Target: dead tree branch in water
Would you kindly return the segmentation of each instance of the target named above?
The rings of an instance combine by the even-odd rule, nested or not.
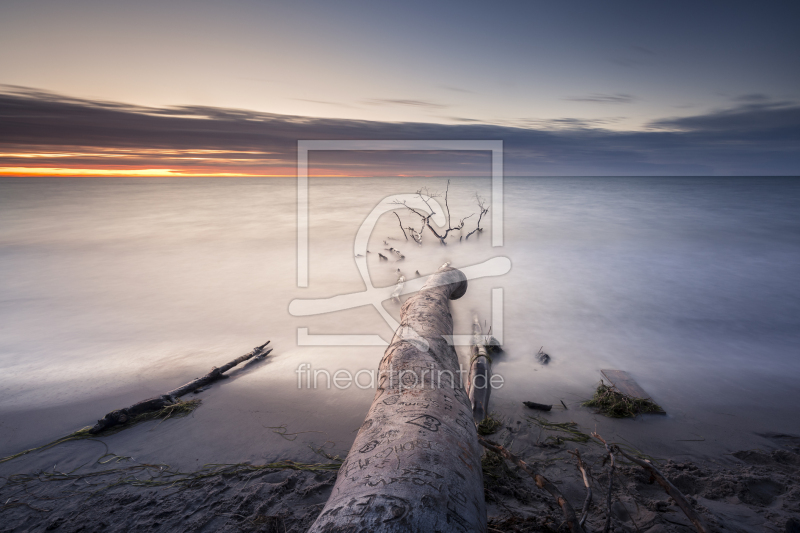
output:
[[[451,232],[460,231],[464,228],[466,220],[473,216],[474,213],[460,219],[458,224],[454,228],[452,225],[448,199],[450,182],[448,181],[447,188],[444,196],[445,200],[445,215],[447,227],[441,234],[436,230],[430,222],[430,220],[436,213],[430,204],[430,200],[441,196],[439,193],[431,192],[426,188],[422,188],[415,192],[420,199],[424,202],[430,211],[430,215],[410,206],[405,202],[394,201],[397,205],[402,206],[420,217],[422,224],[421,228],[418,233],[410,227],[408,229],[412,230],[412,235],[419,244],[421,244],[421,235],[426,226],[442,244],[447,245],[446,240]],[[413,234],[416,232],[419,236],[419,238]]]
[[[476,191],[475,197],[480,211],[476,229],[466,235],[466,241],[473,233],[478,232],[482,232],[483,230],[480,226],[482,216],[488,213],[489,209],[485,204],[485,199],[479,196]]]
[[[408,237],[406,233],[404,228],[403,228],[401,220],[399,216],[396,211],[393,211],[393,212],[396,216],[402,232],[403,232],[404,236],[406,241],[408,241]]]
[[[90,433],[95,434],[114,426],[126,423],[134,417],[148,412],[161,410],[165,407],[177,403],[177,398],[194,391],[215,381],[229,377],[223,374],[243,362],[255,357],[259,359],[267,356],[273,349],[265,349],[270,340],[262,345],[255,348],[250,352],[235,359],[219,368],[213,367],[209,373],[205,375],[168,392],[160,396],[144,400],[125,408],[113,411],[107,414],[91,428]]]
[[[448,228],[452,227],[451,226],[451,217],[448,202],[448,195],[449,191],[450,179],[448,179],[447,182],[446,190],[444,198],[445,200],[445,205],[447,213],[447,218]]]

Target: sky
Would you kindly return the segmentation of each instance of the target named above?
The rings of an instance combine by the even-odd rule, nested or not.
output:
[[[800,5],[795,2],[643,2],[639,1],[405,2],[127,1],[3,1],[0,5],[0,175],[294,175],[297,139],[503,139],[507,175],[800,175]],[[312,159],[312,175],[439,175],[486,174],[486,154],[329,154]]]

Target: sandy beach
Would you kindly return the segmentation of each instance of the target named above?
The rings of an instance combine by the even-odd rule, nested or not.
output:
[[[262,447],[263,440],[252,439],[249,449],[231,451],[214,464],[202,464],[194,455],[209,459],[193,442],[204,409],[213,409],[214,396],[230,384],[224,383],[198,395],[205,402],[190,416],[172,420],[143,422],[106,438],[72,441],[0,464],[3,532],[44,531],[229,531],[304,532],[313,522],[330,494],[347,442],[333,443],[311,433],[298,433],[299,428],[272,429],[283,435],[281,450]],[[679,488],[714,531],[748,532],[793,531],[790,520],[800,516],[800,489],[796,481],[800,468],[800,438],[778,434],[750,436],[761,444],[756,448],[725,453],[704,453],[699,445],[692,450],[683,442],[684,453],[671,457],[668,448],[681,449],[680,443],[637,452],[653,456],[662,472]],[[585,499],[585,487],[570,450],[579,450],[588,471],[593,494],[587,525],[590,531],[600,531],[605,520],[608,477],[604,448],[587,435],[596,428],[573,425],[566,430],[546,425],[572,421],[580,407],[573,405],[571,409],[542,413],[521,408],[505,416],[502,429],[490,437],[511,450],[554,482],[577,510]],[[484,489],[489,509],[489,531],[558,531],[564,521],[551,496],[538,489],[521,469],[484,457]],[[615,531],[679,532],[693,531],[692,525],[663,490],[640,468],[618,457],[610,510]],[[661,416],[645,415],[638,420],[609,420],[597,414],[596,430],[634,454],[640,428],[659,425]],[[215,435],[224,447],[225,435]],[[239,420],[244,427],[253,421]]]

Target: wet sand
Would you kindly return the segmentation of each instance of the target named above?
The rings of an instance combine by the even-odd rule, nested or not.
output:
[[[305,531],[320,511],[335,481],[337,461],[330,458],[345,456],[366,411],[353,409],[352,429],[326,427],[322,414],[295,417],[286,427],[267,427],[259,408],[237,416],[233,427],[214,423],[230,417],[218,409],[226,395],[234,394],[244,405],[257,406],[255,399],[235,394],[236,386],[225,382],[195,396],[204,400],[200,407],[186,418],[145,422],[103,438],[70,442],[0,464],[3,532],[42,531]],[[658,415],[644,415],[635,420],[611,420],[571,402],[569,410],[557,409],[545,414],[499,401],[493,410],[504,417],[504,427],[492,437],[556,482],[575,508],[580,509],[586,493],[570,450],[579,449],[589,470],[595,499],[587,522],[592,531],[601,530],[606,516],[605,497],[608,478],[604,449],[595,442],[562,441],[575,435],[541,427],[531,417],[555,423],[581,420],[576,429],[587,434],[595,429],[607,439],[654,457],[665,475],[685,494],[714,531],[783,531],[789,518],[800,516],[800,437],[777,434],[748,434],[737,440],[735,426],[691,441],[674,439],[680,424]],[[525,474],[514,467],[499,472],[489,466],[484,475],[491,531],[557,531],[562,521],[560,511],[547,493],[541,492]],[[614,485],[612,514],[615,531],[691,531],[690,523],[658,485],[648,483],[648,474],[620,459]],[[245,465],[224,467],[218,463],[246,463],[256,466],[288,459],[310,466],[254,469]],[[28,427],[49,421],[42,413],[29,413]],[[267,415],[292,408],[289,403],[269,407]],[[736,449],[737,441],[751,445],[751,449]],[[51,412],[49,420],[56,420],[58,412]],[[662,445],[653,444],[658,433]]]

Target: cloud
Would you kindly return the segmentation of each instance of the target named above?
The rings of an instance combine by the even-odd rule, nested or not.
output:
[[[388,106],[400,106],[423,107],[437,109],[441,109],[449,107],[449,106],[423,100],[403,99],[368,99],[363,102],[371,105]]]
[[[574,97],[564,98],[564,100],[578,102],[587,102],[609,104],[622,104],[633,103],[637,99],[633,96],[628,94],[619,93],[615,94],[594,94],[582,97]]]
[[[481,120],[477,119],[464,117],[448,116],[442,116],[441,118],[457,122],[470,123],[478,123],[482,122]]]
[[[204,106],[182,106],[157,108],[71,98],[35,90],[12,88],[0,94],[0,165],[9,168],[97,168],[141,171],[146,176],[153,169],[171,169],[168,174],[207,175],[293,175],[296,168],[296,148],[298,139],[377,139],[386,140],[495,139],[504,141],[504,167],[508,175],[800,175],[800,107],[793,104],[745,104],[732,109],[689,117],[666,118],[650,123],[652,130],[623,132],[605,130],[601,121],[569,118],[551,120],[521,119],[505,124],[473,123],[441,124],[414,122],[385,122],[293,116]],[[488,175],[489,167],[486,153],[312,152],[310,159],[313,175]]]
[[[475,94],[474,91],[469,90],[462,88],[451,86],[446,85],[442,85],[441,88],[451,91],[455,92],[464,93]]]
[[[516,127],[535,129],[554,130],[578,130],[601,129],[607,126],[618,123],[626,118],[624,117],[612,117],[589,119],[584,119],[568,117],[562,118],[550,119],[522,118],[507,122],[505,125]]]
[[[293,98],[292,100],[319,104],[323,105],[327,105],[346,108],[355,109],[356,107],[348,104],[337,102],[330,101],[309,99],[297,98]]]
[[[700,115],[662,119],[651,122],[649,126],[656,129],[663,129],[706,134],[713,134],[720,139],[736,139],[742,141],[795,141],[800,139],[800,105],[789,102],[780,102],[767,104],[745,104],[733,108]]]
[[[734,101],[745,102],[764,102],[770,100],[770,97],[764,94],[760,93],[752,93],[750,94],[746,94],[738,96],[733,98]]]

